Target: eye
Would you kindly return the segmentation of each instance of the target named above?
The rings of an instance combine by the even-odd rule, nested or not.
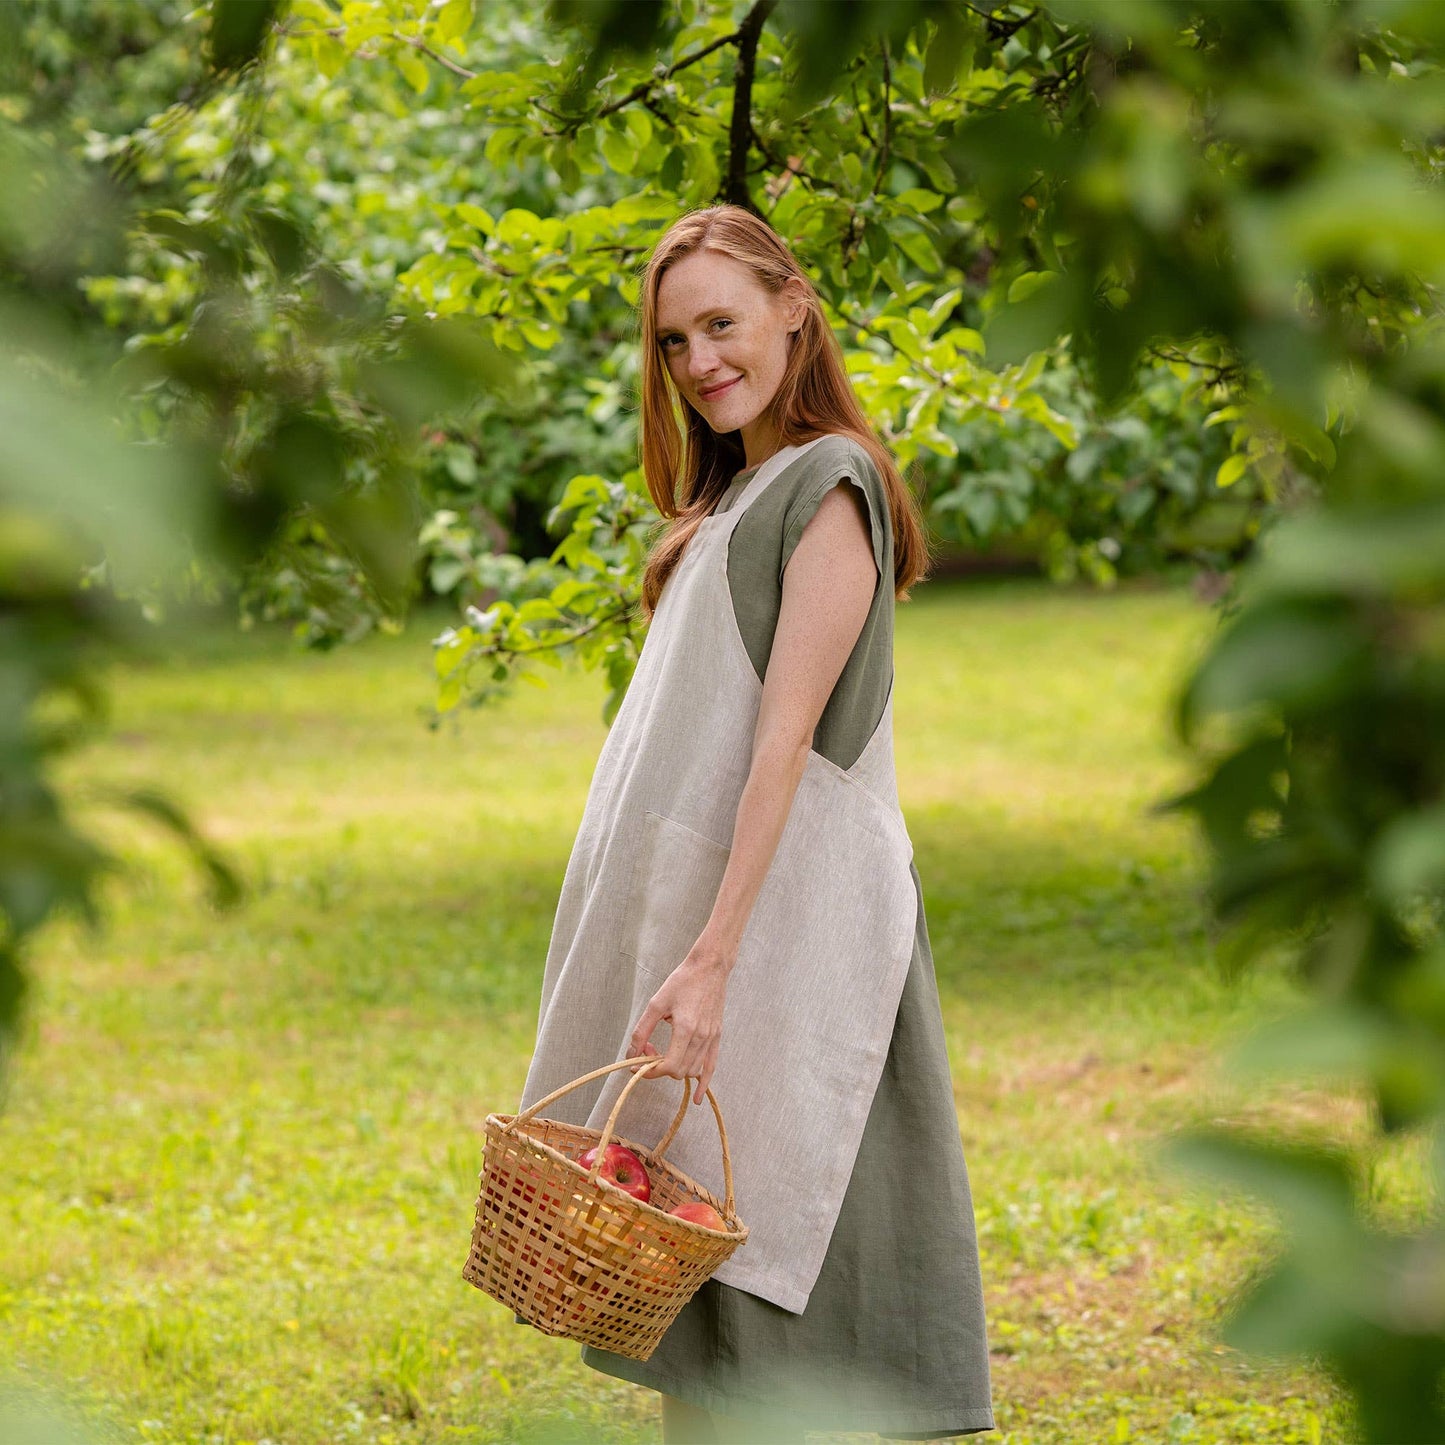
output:
[[[659,344],[662,349],[671,349],[671,342],[683,340],[680,335],[673,333],[659,338]],[[709,325],[715,325],[730,326],[734,324],[730,319],[723,317],[716,317]]]

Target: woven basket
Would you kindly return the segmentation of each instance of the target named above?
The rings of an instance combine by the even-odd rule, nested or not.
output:
[[[688,1110],[691,1080],[684,1079],[681,1106],[655,1150],[620,1137],[616,1140],[642,1157],[651,1182],[651,1202],[643,1202],[598,1177],[601,1159],[629,1093],[663,1059],[645,1054],[598,1068],[549,1094],[519,1115],[487,1115],[483,1166],[471,1246],[462,1277],[543,1331],[639,1360],[647,1360],[678,1313],[705,1280],[747,1239],[747,1228],[735,1214],[732,1169],[722,1113],[710,1088],[706,1092],[720,1135],[726,1199],[721,1200],[663,1159]],[[535,1116],[552,1101],[607,1072],[643,1063],[623,1088],[602,1131]],[[670,1215],[667,1211],[684,1202],[704,1200],[721,1213],[727,1229],[715,1230]],[[599,1159],[587,1170],[573,1159],[595,1145]]]

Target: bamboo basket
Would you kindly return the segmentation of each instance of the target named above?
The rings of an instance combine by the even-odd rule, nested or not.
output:
[[[643,1159],[651,1182],[651,1200],[645,1203],[599,1178],[600,1161],[628,1095],[662,1058],[647,1054],[598,1068],[549,1094],[519,1115],[489,1114],[474,1229],[462,1277],[543,1331],[639,1360],[647,1360],[685,1303],[747,1238],[747,1228],[736,1215],[731,1162],[722,1112],[710,1088],[706,1092],[720,1135],[725,1191],[722,1201],[663,1158],[685,1117],[692,1081],[684,1078],[681,1104],[664,1138],[654,1149],[617,1137]],[[605,1073],[644,1063],[623,1088],[602,1131],[536,1116],[550,1102]],[[701,1199],[721,1213],[726,1229],[714,1230],[667,1214],[676,1205]],[[588,1170],[573,1158],[596,1145],[599,1157]]]

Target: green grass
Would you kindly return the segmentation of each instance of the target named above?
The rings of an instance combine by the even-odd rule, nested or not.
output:
[[[97,938],[68,923],[44,936],[25,1044],[0,1123],[0,1355],[17,1379],[65,1394],[97,1438],[174,1442],[653,1441],[657,1396],[583,1367],[575,1346],[514,1325],[508,1311],[462,1281],[486,1112],[514,1110],[526,1072],[553,909],[602,735],[600,680],[571,673],[434,733],[424,727],[433,618],[331,655],[297,654],[281,636],[218,636],[116,674],[113,734],[66,766],[70,782],[159,781],[238,859],[255,892],[242,912],[216,916],[177,851],[136,822],[94,809],[82,816],[137,866],[109,890],[109,929]],[[1233,1290],[1275,1240],[1273,1220],[1247,1200],[1213,1194],[1153,1168],[1150,1144],[1179,1123],[1225,1114],[1356,1136],[1365,1128],[1357,1101],[1294,1088],[1244,1096],[1217,1066],[1229,1042],[1291,1002],[1287,984],[1267,972],[1229,989],[1218,979],[1200,902],[1203,856],[1184,820],[1148,816],[1149,804],[1190,779],[1166,726],[1174,685],[1215,624],[1183,588],[1064,592],[1033,581],[933,582],[898,612],[896,723],[899,782],[925,892],[984,1268],[999,1445],[1075,1445],[1084,1441],[1346,1441],[1346,1402],[1318,1372],[1245,1360],[1212,1338]],[[1381,1208],[1407,1209],[1422,1190],[1420,1162],[1406,1152],[1380,1161]]]

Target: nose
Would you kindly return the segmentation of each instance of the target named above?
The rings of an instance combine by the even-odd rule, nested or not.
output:
[[[719,368],[715,350],[707,340],[698,340],[689,347],[688,366],[688,375],[694,379],[704,379]]]

